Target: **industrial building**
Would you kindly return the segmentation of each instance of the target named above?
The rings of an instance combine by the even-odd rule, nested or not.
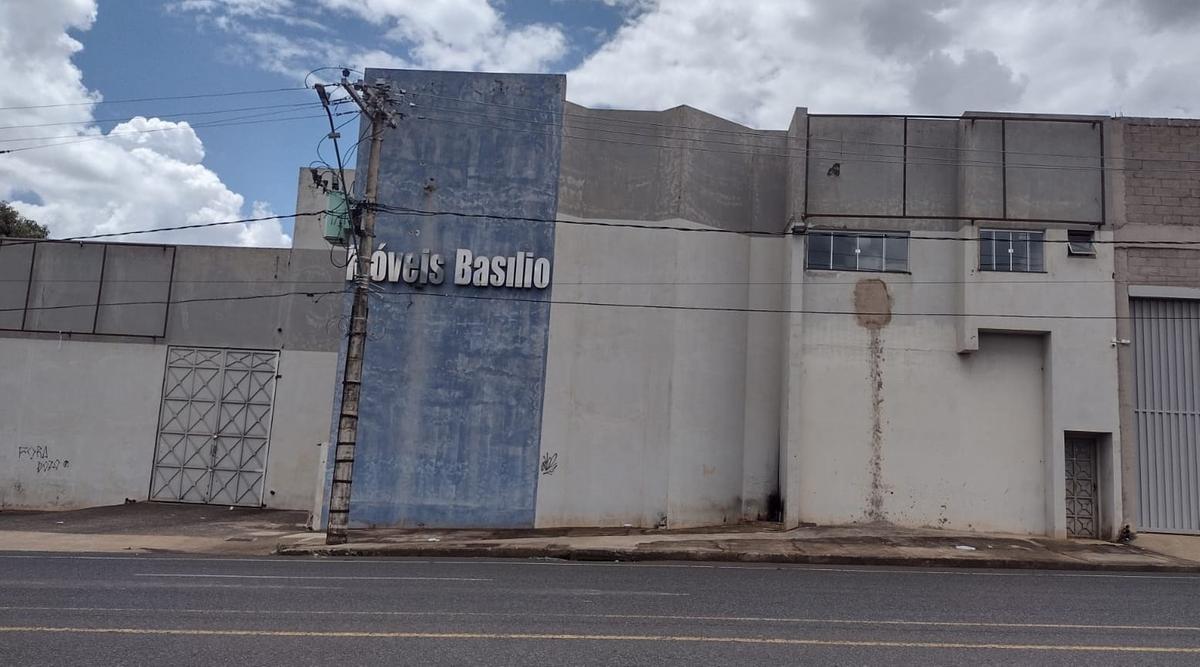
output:
[[[1200,368],[1200,258],[1179,241],[1200,241],[1200,178],[1185,172],[1200,153],[1197,122],[970,112],[954,117],[819,115],[798,107],[786,129],[756,130],[684,106],[660,112],[592,109],[568,103],[564,76],[368,70],[366,81],[404,91],[405,116],[384,139],[367,360],[350,518],[352,526],[507,527],[608,526],[683,527],[757,520],[829,524],[869,522],[1048,535],[1114,537],[1122,528],[1200,533],[1195,384]],[[0,245],[0,387],[20,400],[0,404],[0,507],[66,506],[144,498],[312,509],[319,525],[329,490],[328,451],[349,302],[344,250],[328,246],[318,216],[302,216],[290,251],[54,243]],[[302,169],[297,210],[321,210],[326,192]],[[290,293],[263,303],[201,299],[266,289]],[[246,413],[231,429],[202,421],[208,407]],[[40,473],[36,453],[39,446],[71,465]],[[239,443],[238,464],[228,464],[226,441]],[[226,395],[246,375],[252,391]],[[49,401],[57,414],[30,408]]]

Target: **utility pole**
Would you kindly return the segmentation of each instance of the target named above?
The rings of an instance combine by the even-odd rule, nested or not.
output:
[[[366,185],[360,211],[361,229],[357,229],[355,287],[345,361],[327,528],[326,544],[346,544],[362,385],[363,365],[368,323],[368,292],[374,241],[380,159],[385,124],[395,128],[395,122],[387,106],[390,102],[386,88],[378,86],[373,89],[348,81],[349,72],[343,69],[341,85],[370,121],[370,147]]]

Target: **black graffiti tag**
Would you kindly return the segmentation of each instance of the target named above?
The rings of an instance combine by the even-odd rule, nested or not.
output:
[[[35,472],[39,474],[55,471],[68,469],[70,465],[69,460],[55,458],[51,458],[49,447],[45,445],[23,445],[17,447],[18,460],[27,460],[35,463]]]

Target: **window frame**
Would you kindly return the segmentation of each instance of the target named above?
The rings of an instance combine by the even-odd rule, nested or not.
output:
[[[844,271],[870,273],[910,273],[909,254],[911,235],[907,232],[879,230],[816,229],[806,231],[805,270],[828,271]],[[880,268],[862,268],[862,245],[860,240],[864,238],[881,240],[881,249],[878,257]],[[855,263],[854,267],[836,265],[836,242],[839,238],[843,239],[854,238]],[[814,235],[828,238],[829,251],[828,261],[813,265],[813,255],[811,239]],[[889,268],[889,263],[899,264],[901,260],[894,257],[889,257],[888,248],[903,245],[903,268]]]
[[[1045,273],[1045,230],[1029,229],[1008,229],[988,228],[979,230],[977,260],[978,270],[1002,273]],[[1026,244],[1024,258],[1025,268],[1015,268],[1014,259],[1018,254],[1014,251],[1014,242],[1020,242],[1015,236],[1023,234],[1030,236],[1023,240]],[[1007,268],[1001,268],[997,261],[996,244],[1002,240],[996,235],[1007,235]],[[984,259],[985,242],[992,244],[991,260],[989,264],[985,264]],[[1033,261],[1035,255],[1038,261],[1035,269]],[[1035,236],[1038,252],[1034,253]]]
[[[1069,256],[1092,257],[1096,256],[1095,239],[1095,230],[1068,230],[1067,248]],[[1078,238],[1084,235],[1086,235],[1086,238]]]

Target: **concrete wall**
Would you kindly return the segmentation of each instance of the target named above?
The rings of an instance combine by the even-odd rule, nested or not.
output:
[[[677,139],[716,121],[683,107],[662,112],[593,111],[569,106],[559,213],[599,223],[701,228],[709,232],[559,226],[542,453],[553,465],[539,484],[537,524],[543,526],[589,523],[678,526],[729,521],[740,503],[742,518],[764,518],[781,493],[788,525],[869,521],[1062,535],[1065,530],[1063,447],[1066,432],[1097,433],[1104,443],[1104,521],[1113,532],[1121,512],[1118,431],[1110,245],[1100,245],[1096,257],[1067,257],[1067,229],[1090,229],[1105,218],[1100,204],[1110,188],[1099,169],[1101,126],[1089,119],[976,116],[960,120],[809,116],[799,109],[787,133],[705,134],[703,144]],[[815,228],[911,232],[910,272],[880,274],[807,270],[803,236],[772,238],[710,232],[782,232],[792,222]],[[990,227],[1046,230],[1046,272],[1033,275],[979,272],[977,230]],[[767,169],[754,169],[753,157],[720,155],[732,140],[759,158],[783,157]],[[617,140],[617,129],[654,135],[640,146]],[[871,320],[871,303],[892,313],[885,324]]]
[[[907,218],[901,227],[928,226],[938,219],[992,219],[1013,221],[1103,223],[1102,197],[1105,191],[1102,175],[1101,121],[1080,117],[1031,117],[1001,114],[969,114],[961,119],[935,119],[857,116],[809,116],[807,120],[807,193],[801,192],[804,217],[814,220],[869,216]]]
[[[157,344],[39,339],[0,338],[0,426],[0,509],[53,509],[124,503],[124,499],[144,500],[148,495],[166,348]]]
[[[152,337],[163,337],[175,254],[175,247],[152,245],[52,242],[32,242],[16,239],[0,239],[0,265],[4,281],[0,286],[0,330],[71,334],[91,334]]]
[[[754,130],[685,106],[657,112],[591,109],[568,103],[562,122],[564,135],[559,204],[562,213],[589,218],[658,221],[681,218],[723,230],[779,232],[786,222],[789,151],[788,132]]]
[[[908,273],[867,274],[806,269],[803,236],[797,236],[790,250],[784,350],[782,476],[787,523],[871,521],[1064,535],[1064,433],[1097,433],[1104,442],[1108,476],[1102,483],[1105,529],[1115,532],[1121,512],[1120,456],[1111,278],[1115,259],[1110,245],[1099,245],[1096,257],[1067,257],[1066,229],[1089,229],[1105,220],[1103,204],[1113,188],[1101,171],[1103,123],[1091,118],[968,114],[960,120],[809,116],[806,191],[801,193],[807,229],[889,230],[911,232]],[[1046,230],[1046,272],[1032,275],[978,271],[978,229],[987,227]],[[885,322],[873,318],[880,307],[890,313]]]
[[[788,157],[789,133],[752,130],[684,106],[660,112],[594,110],[567,105],[558,217],[593,223],[632,223],[652,229],[628,229],[560,224],[556,233],[554,303],[552,307],[541,450],[543,465],[538,490],[537,526],[601,525],[690,526],[772,518],[779,506],[779,357],[782,315],[772,312],[750,313],[746,309],[779,310],[783,294],[784,242],[779,236],[787,223],[789,177],[804,167]],[[700,231],[654,230],[655,224]],[[758,232],[764,237],[724,232]]]
[[[306,167],[299,170],[297,189],[296,215],[294,227],[292,248],[296,249],[329,250],[330,245],[324,238],[324,222],[322,214],[313,212],[323,212],[328,206],[328,190],[340,188],[340,177],[335,170],[316,168],[316,180],[313,175],[314,169]],[[353,169],[347,167],[343,172],[348,190],[353,188],[355,173]],[[345,135],[350,142],[342,142],[342,151],[358,139],[351,135]]]
[[[6,280],[0,284],[0,302],[12,304],[0,339],[0,485],[0,507],[54,509],[119,503],[148,497],[167,350],[170,345],[277,350],[281,352],[264,502],[268,507],[310,508],[317,463],[329,434],[329,410],[338,341],[342,271],[330,263],[328,252],[155,245],[10,241],[0,246],[0,261]]]
[[[329,446],[330,419],[328,410],[333,394],[331,382],[339,373],[336,354],[321,351],[285,350],[280,355],[270,449],[267,465],[267,506],[294,509],[311,509],[317,471]]]
[[[1200,174],[1194,171],[1195,161],[1200,160],[1200,120],[1128,118],[1110,121],[1105,133],[1112,154],[1109,196],[1115,240],[1136,242],[1136,246],[1117,246],[1115,260],[1115,296],[1118,316],[1117,338],[1133,340],[1129,289],[1141,286],[1169,288],[1200,287],[1200,249],[1178,245],[1182,242],[1200,242]],[[1134,413],[1135,377],[1131,346],[1120,345],[1118,358],[1121,381],[1121,439],[1129,444],[1137,442]],[[1122,470],[1125,514],[1123,522],[1135,530],[1139,529],[1137,506],[1139,477],[1135,447],[1129,446],[1123,452]]]
[[[878,521],[968,529],[1060,534],[1065,532],[1063,447],[1065,432],[1118,433],[1113,308],[1106,276],[1112,272],[1111,246],[1101,246],[1096,257],[1067,257],[1064,230],[1048,230],[1046,273],[1014,274],[978,271],[975,243],[936,239],[943,233],[912,232],[908,273],[868,274],[804,269],[804,236],[794,240],[788,366],[784,397],[789,415],[784,447],[789,461],[786,506],[788,523]],[[1118,478],[1105,480],[1108,522],[1120,515]],[[959,234],[969,241],[975,228],[967,225]]]
[[[778,493],[778,373],[779,313],[744,313],[748,307],[778,310],[782,288],[778,279],[783,267],[782,239],[668,230],[638,230],[562,225],[556,234],[556,285],[552,310],[541,447],[542,459],[554,462],[551,470],[543,467],[538,489],[537,526],[604,525],[689,526],[768,518]],[[706,229],[679,218],[668,224]]]

